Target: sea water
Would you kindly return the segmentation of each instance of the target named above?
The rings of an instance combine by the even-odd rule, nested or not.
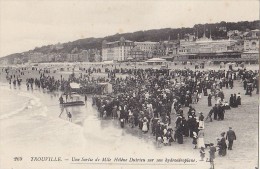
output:
[[[182,148],[181,145],[173,145],[175,150],[182,150],[175,153],[171,147],[164,147],[160,149],[156,148],[153,141],[149,141],[132,135],[126,132],[126,130],[120,128],[119,120],[108,120],[100,119],[95,107],[92,106],[90,100],[83,106],[69,107],[65,109],[61,108],[58,101],[61,93],[57,92],[51,93],[41,89],[27,90],[25,84],[18,88],[1,82],[0,87],[1,96],[0,117],[0,168],[28,168],[28,163],[33,168],[43,164],[46,168],[56,166],[64,168],[71,168],[70,164],[65,161],[58,163],[33,163],[29,161],[33,157],[60,157],[64,160],[66,158],[70,160],[80,158],[88,159],[95,158],[102,158],[112,160],[116,158],[128,159],[132,158],[137,159],[182,157],[189,158],[199,157],[199,152],[190,152],[191,148]],[[23,157],[23,161],[18,163],[13,161],[16,156]],[[72,122],[68,122],[66,112],[71,112],[72,116]],[[85,166],[76,166],[79,168]]]

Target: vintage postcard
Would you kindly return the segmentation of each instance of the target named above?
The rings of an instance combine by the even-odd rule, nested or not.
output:
[[[258,169],[259,165],[259,109],[259,42],[260,34],[259,1],[255,0],[160,0],[0,0],[0,169],[69,169],[92,168],[118,168],[122,169],[135,168],[203,169]]]

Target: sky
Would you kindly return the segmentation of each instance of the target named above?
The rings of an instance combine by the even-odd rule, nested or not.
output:
[[[191,27],[195,24],[212,23],[223,21],[235,22],[240,21],[248,21],[259,20],[259,1],[255,0],[192,0],[130,0],[126,1],[122,0],[53,0],[0,0],[0,58],[9,54],[22,52],[42,46],[51,44],[62,43],[79,39],[91,37],[102,37],[119,33],[124,33],[144,30],[166,28]]]

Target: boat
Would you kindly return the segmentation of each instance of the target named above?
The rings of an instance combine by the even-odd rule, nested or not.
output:
[[[81,106],[86,104],[82,101],[71,101],[73,102],[69,102],[61,103],[61,105],[65,107],[70,106]]]
[[[85,105],[84,101],[82,101],[80,100],[81,96],[79,94],[72,92],[74,93],[71,93],[69,97],[69,101],[65,102],[64,103],[63,99],[61,95],[60,101],[60,105],[65,106],[63,107],[72,106],[81,106]]]

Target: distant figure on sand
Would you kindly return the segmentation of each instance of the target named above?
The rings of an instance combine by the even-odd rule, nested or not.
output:
[[[87,95],[85,95],[85,104],[87,107],[87,99],[88,101]]]
[[[87,95],[85,95],[85,104],[87,101]]]
[[[68,112],[67,114],[67,118],[71,123],[72,121],[72,116],[70,112]]]
[[[61,105],[62,104],[64,103],[63,97],[61,95],[59,99]]]
[[[204,147],[201,147],[200,151],[200,155],[201,159],[200,161],[204,161],[205,154],[205,150]]]

